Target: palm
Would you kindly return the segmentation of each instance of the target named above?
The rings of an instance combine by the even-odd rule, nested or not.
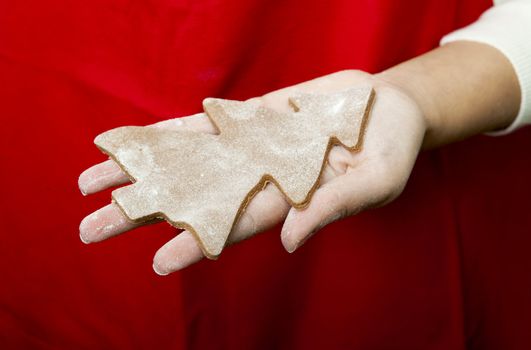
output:
[[[254,197],[237,223],[229,238],[229,244],[240,241],[277,224],[287,216],[282,233],[282,241],[288,251],[292,251],[320,228],[332,221],[358,212],[366,208],[384,204],[393,199],[400,193],[407,180],[424,136],[423,118],[416,105],[412,100],[395,88],[365,73],[354,71],[345,71],[313,80],[265,95],[259,99],[266,106],[280,110],[288,109],[287,98],[296,91],[329,92],[360,84],[372,84],[376,91],[376,99],[367,129],[363,149],[360,153],[352,153],[339,146],[332,147],[320,184],[308,207],[303,210],[291,209],[279,190],[270,184]],[[81,238],[86,242],[100,241],[140,226],[126,219],[116,205],[111,204],[84,218],[80,227]],[[154,258],[154,266],[159,273],[165,274],[189,265],[201,259],[203,255],[191,233],[183,231],[160,249]],[[83,192],[88,194],[128,182],[127,178],[115,163],[110,160],[87,169],[80,177],[79,184]],[[203,114],[165,121],[154,126],[164,128],[188,128],[195,131],[214,133],[216,129]]]

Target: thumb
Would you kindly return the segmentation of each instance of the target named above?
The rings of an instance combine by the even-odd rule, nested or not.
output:
[[[292,207],[289,212],[285,220],[281,233],[282,244],[288,252],[292,252],[302,245],[312,236],[323,227],[335,221],[348,216],[353,215],[367,208],[375,205],[384,201],[388,198],[388,194],[385,190],[385,186],[378,186],[378,182],[374,177],[366,176],[361,176],[350,173],[349,175],[338,177],[322,186],[315,191],[309,204],[306,208],[301,210]]]

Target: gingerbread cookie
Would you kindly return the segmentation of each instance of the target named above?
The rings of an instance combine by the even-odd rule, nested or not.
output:
[[[302,94],[292,97],[289,102],[294,109],[293,113],[281,113],[254,103],[208,98],[203,101],[204,110],[220,134],[215,135],[185,130],[167,130],[150,127],[120,127],[101,134],[95,139],[95,144],[105,153],[115,160],[134,183],[114,190],[112,194],[114,200],[130,220],[142,222],[157,218],[163,218],[175,227],[188,230],[194,234],[205,255],[210,258],[215,258],[220,254],[235,223],[252,197],[269,182],[274,183],[282,192],[293,207],[302,208],[308,204],[317,186],[329,151],[334,144],[340,144],[352,151],[360,151],[363,135],[374,93],[372,87],[361,87],[326,95]]]

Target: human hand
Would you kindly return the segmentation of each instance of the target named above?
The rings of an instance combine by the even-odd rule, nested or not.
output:
[[[371,85],[375,90],[376,96],[367,127],[361,152],[353,153],[340,146],[334,146],[331,150],[319,184],[308,206],[302,210],[291,208],[281,193],[273,184],[269,183],[264,190],[255,195],[236,224],[228,239],[230,245],[272,227],[285,218],[281,234],[282,243],[288,252],[293,252],[322,227],[338,219],[358,213],[363,210],[388,203],[400,194],[406,183],[422,143],[426,130],[426,124],[423,114],[414,99],[398,87],[375,76],[359,71],[343,71],[273,92],[258,98],[258,102],[268,107],[289,112],[288,97],[301,92],[326,93],[345,89],[357,85]],[[80,237],[84,243],[97,242],[130,230],[142,225],[128,221],[116,204],[109,204],[88,216],[80,224]],[[203,254],[192,234],[187,231],[183,231],[167,243],[155,254],[153,267],[158,274],[168,274],[203,259]],[[91,194],[113,186],[124,184],[130,181],[114,161],[109,160],[85,170],[79,178],[79,187],[84,194]],[[184,128],[200,132],[215,133],[216,129],[203,113],[196,115],[164,121],[152,126],[163,128]]]

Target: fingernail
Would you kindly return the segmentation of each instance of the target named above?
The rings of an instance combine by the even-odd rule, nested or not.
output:
[[[86,244],[90,244],[91,242],[85,239],[85,236],[84,238],[83,234],[80,233],[79,238],[80,236],[80,241],[81,239],[82,243]]]
[[[82,181],[81,182],[83,174],[81,174],[78,179],[78,187],[80,191],[83,196],[87,196],[87,193],[85,189],[83,188]]]
[[[79,234],[80,240],[85,244],[87,244],[92,243],[87,238],[85,230],[86,231],[87,218],[84,218],[81,222],[79,228]]]
[[[154,262],[152,267],[155,273],[160,276],[165,276],[169,274],[168,272],[164,273],[158,270],[156,265]]]
[[[293,236],[291,231],[286,229],[284,229],[281,238],[282,243],[284,247],[288,253],[292,253],[297,249],[297,245],[295,241],[294,243],[292,237]]]
[[[289,244],[289,245],[285,246],[287,245],[284,246],[287,252],[291,254],[292,253],[297,249],[297,246],[296,245]]]
[[[281,232],[281,237],[283,238],[289,235],[290,233],[288,229],[286,227],[286,222],[285,222],[282,227]]]
[[[303,245],[306,240],[307,239],[304,239],[300,241],[292,244],[288,244],[288,246],[285,246],[286,249],[289,254],[290,252],[290,254],[294,252],[302,245]]]
[[[291,224],[295,221],[297,214],[295,210],[291,209],[288,214],[284,222],[281,232],[281,240],[284,247],[288,253],[292,253],[296,248],[295,243],[291,242],[292,238],[292,232],[291,228],[293,224]]]
[[[284,237],[289,237],[291,233],[290,229],[288,229],[292,224],[292,223],[295,219],[297,215],[297,212],[293,209],[289,211],[288,214],[285,219],[284,222],[281,232],[281,235]]]

